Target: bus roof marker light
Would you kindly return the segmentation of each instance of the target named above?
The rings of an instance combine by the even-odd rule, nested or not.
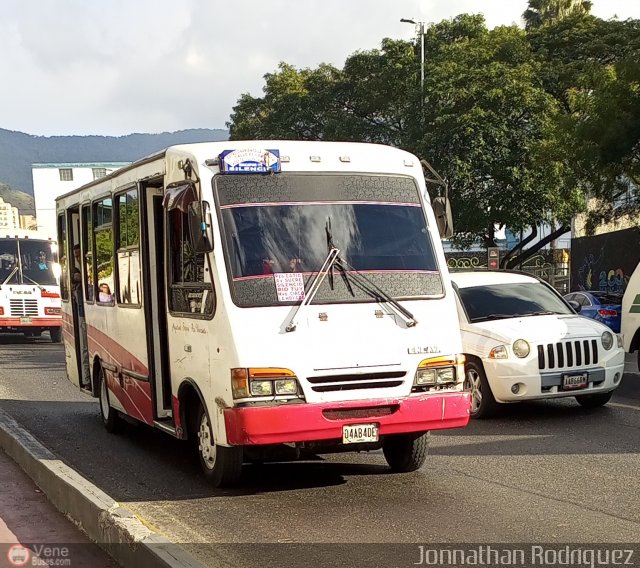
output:
[[[350,156],[340,156],[339,158],[340,162],[346,163],[350,163],[351,161]]]
[[[290,160],[290,156],[286,155],[284,155],[280,157],[281,164],[282,163],[290,163],[291,159]]]
[[[320,156],[316,156],[312,155],[311,157],[310,155],[310,161],[314,163],[319,163],[321,162],[321,158]]]
[[[414,165],[413,161],[409,160],[404,160],[404,166],[407,167],[414,167]]]

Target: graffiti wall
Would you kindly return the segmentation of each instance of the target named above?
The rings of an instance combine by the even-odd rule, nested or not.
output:
[[[589,237],[583,237],[571,240],[571,290],[597,290],[618,293],[624,292],[629,279],[640,260],[640,228],[632,228]]]

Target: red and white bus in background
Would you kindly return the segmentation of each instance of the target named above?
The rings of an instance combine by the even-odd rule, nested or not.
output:
[[[58,262],[57,244],[55,240],[44,236],[35,231],[19,229],[0,229],[0,332],[21,333],[28,337],[38,337],[44,332],[48,332],[52,341],[56,343],[60,342],[62,329],[61,300],[59,285],[60,268]]]
[[[102,423],[114,432],[124,416],[154,426],[180,439],[196,439],[200,463],[207,479],[216,486],[230,485],[238,480],[243,462],[302,457],[308,453],[382,450],[392,471],[414,471],[425,462],[429,430],[466,426],[470,413],[470,396],[463,390],[464,366],[455,300],[440,239],[441,220],[447,218],[446,199],[430,202],[420,161],[412,154],[382,145],[331,142],[255,141],[202,143],[174,146],[57,198],[56,207],[62,271],[61,284],[67,371],[70,380],[100,400]]]

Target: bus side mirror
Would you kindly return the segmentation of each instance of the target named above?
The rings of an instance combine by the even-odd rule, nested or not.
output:
[[[197,253],[204,253],[213,251],[213,232],[211,215],[208,202],[203,202],[193,201],[188,208],[188,215],[190,231],[194,250]]]
[[[435,197],[432,202],[432,206],[439,232],[441,238],[450,238],[454,235],[453,227],[453,223],[451,205],[449,199],[446,197]]]

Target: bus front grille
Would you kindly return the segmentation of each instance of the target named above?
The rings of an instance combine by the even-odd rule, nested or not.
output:
[[[10,299],[10,313],[12,317],[34,317],[38,316],[38,307],[37,300],[33,299]]]
[[[307,377],[307,381],[312,384],[312,390],[316,392],[328,392],[377,388],[391,388],[399,386],[403,384],[407,372],[401,371],[395,371],[393,372],[380,372],[356,374],[328,375]]]

